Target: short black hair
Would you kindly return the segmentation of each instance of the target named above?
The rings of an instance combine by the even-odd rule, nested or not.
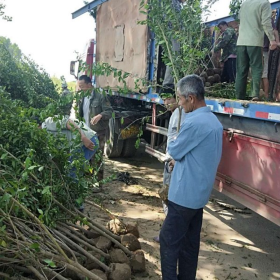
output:
[[[91,78],[86,75],[81,75],[78,80],[80,81],[84,81],[86,84],[90,84],[88,83],[92,84]]]
[[[224,27],[224,25],[228,26],[228,23],[225,21],[220,21],[222,22],[219,22],[218,26],[219,28],[222,24]]]

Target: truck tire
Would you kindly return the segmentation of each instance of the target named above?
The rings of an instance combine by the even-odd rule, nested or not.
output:
[[[135,154],[137,150],[135,146],[136,140],[138,139],[134,138],[131,138],[124,140],[123,147],[121,155],[123,157],[133,157]]]
[[[107,134],[105,146],[105,156],[109,158],[113,158],[118,157],[121,155],[123,147],[124,141],[119,139],[119,135],[116,133],[115,132],[115,121],[114,119],[110,119],[108,132]]]

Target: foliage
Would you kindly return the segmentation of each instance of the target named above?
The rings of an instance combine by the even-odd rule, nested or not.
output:
[[[62,90],[62,79],[55,76],[52,76],[51,79],[55,87],[57,92],[60,94],[61,94]],[[76,90],[76,81],[70,81],[72,82],[67,82],[67,87],[71,92],[75,92]]]
[[[76,90],[76,81],[70,81],[72,82],[67,82],[68,89],[72,92],[75,92]]]
[[[18,99],[24,102],[27,106],[31,106],[39,108],[43,108],[53,100],[57,100],[59,96],[48,74],[34,62],[31,58],[24,55],[16,44],[12,44],[9,39],[0,36],[0,86],[4,87],[6,91],[10,93],[12,99]]]
[[[175,79],[175,83],[184,76],[196,72],[209,50],[201,47],[203,42],[205,26],[202,23],[202,15],[207,9],[207,7],[202,7],[201,1],[197,0],[187,0],[180,12],[177,11],[172,5],[172,1],[168,0],[164,0],[160,1],[156,0],[152,0],[147,3],[145,1],[141,1],[142,13],[147,14],[147,20],[140,22],[142,24],[147,24],[155,34],[157,40],[157,44],[162,45],[164,50],[163,57],[165,64],[171,67],[173,71],[173,75]],[[180,44],[180,52],[174,51],[172,45],[175,41]]]
[[[35,109],[22,107],[19,101],[11,100],[8,94],[1,89],[0,96],[1,111],[0,114],[0,159],[0,185],[7,195],[0,197],[0,207],[4,212],[11,211],[18,213],[18,216],[24,218],[24,214],[16,206],[11,204],[9,197],[15,198],[25,207],[40,218],[47,224],[50,224],[58,219],[61,214],[54,205],[54,198],[68,208],[72,208],[75,202],[81,203],[86,195],[88,186],[88,180],[84,175],[84,170],[90,170],[89,165],[85,161],[82,154],[79,150],[80,144],[79,137],[71,144],[64,135],[59,133],[55,136],[43,129],[39,129],[37,123],[31,119],[35,115],[53,115],[54,106],[49,106],[44,113]],[[70,176],[75,170],[76,178]]]
[[[224,84],[218,83],[220,84],[216,84],[206,90],[206,96],[211,97],[218,98],[233,99],[237,98],[235,96],[235,87],[234,83],[229,83],[231,84],[222,83]]]
[[[52,76],[51,79],[55,87],[56,90],[60,95],[62,90],[61,84],[61,81],[58,77],[54,76]]]
[[[242,3],[243,3],[244,0],[231,0],[229,8],[230,8],[230,15],[234,15],[232,16],[236,19],[234,20],[238,20],[239,11]]]
[[[2,18],[4,20],[8,21],[12,21],[12,17],[10,17],[6,15],[5,14],[4,10],[5,10],[6,5],[5,5],[2,3],[0,3],[0,19]]]

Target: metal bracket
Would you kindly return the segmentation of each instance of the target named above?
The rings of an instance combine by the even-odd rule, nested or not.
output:
[[[244,108],[248,108],[249,107],[249,103],[245,102],[240,105],[244,107]]]
[[[232,142],[232,139],[234,135],[234,132],[232,131],[228,131],[227,135],[228,135],[229,142]]]
[[[93,1],[89,3],[83,7],[76,11],[72,13],[72,19],[74,19],[84,14],[85,13],[89,12],[96,7],[104,3],[105,2],[109,1],[107,0],[97,0]]]
[[[274,124],[275,132],[278,133],[277,125],[280,123],[276,123]]]

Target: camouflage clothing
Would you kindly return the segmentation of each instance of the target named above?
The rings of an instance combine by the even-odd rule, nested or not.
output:
[[[224,62],[228,59],[230,55],[236,55],[236,48],[237,36],[234,29],[232,27],[228,27],[224,32],[221,39],[215,47],[213,52],[217,52],[222,49],[223,50],[222,54],[221,61]]]

